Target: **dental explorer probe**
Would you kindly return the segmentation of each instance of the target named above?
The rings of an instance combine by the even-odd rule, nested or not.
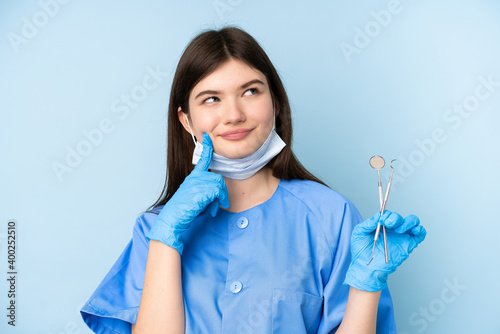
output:
[[[397,159],[393,159],[390,163],[391,173],[388,183],[384,200],[383,205],[381,211],[381,215],[385,212],[385,208],[387,203],[388,198],[390,189],[391,187],[392,179],[394,171],[394,166],[393,168],[392,163]],[[385,257],[386,263],[388,263],[389,262],[388,255],[387,243],[386,230],[384,225],[383,232],[384,237]]]

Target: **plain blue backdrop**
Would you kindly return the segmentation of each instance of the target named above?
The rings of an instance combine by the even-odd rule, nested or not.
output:
[[[1,156],[0,191],[0,266],[7,275],[7,221],[16,218],[18,225],[17,267],[18,271],[17,327],[7,326],[7,281],[0,280],[0,333],[89,333],[78,312],[127,244],[137,215],[155,201],[163,188],[166,157],[166,114],[172,77],[180,55],[190,39],[205,29],[235,24],[249,32],[263,46],[281,75],[291,102],[294,125],[293,150],[307,168],[354,202],[366,219],[378,209],[377,174],[367,163],[371,155],[380,154],[388,161],[398,159],[388,210],[418,215],[429,233],[426,239],[389,280],[399,333],[499,333],[498,311],[499,225],[495,210],[500,200],[499,188],[500,52],[500,2],[491,0],[309,1],[222,0],[218,1],[83,1],[53,0],[4,2],[0,0],[0,152]],[[382,174],[385,186],[390,169],[387,165]]]

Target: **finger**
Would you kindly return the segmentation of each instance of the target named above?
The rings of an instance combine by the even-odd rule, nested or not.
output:
[[[414,228],[420,224],[420,221],[418,217],[414,215],[410,215],[405,218],[404,219],[402,224],[395,229],[395,232],[400,233],[406,233]]]
[[[415,240],[417,244],[421,243],[425,238],[427,233],[425,229],[422,225],[416,225],[411,231],[414,236],[415,236]]]
[[[219,207],[219,202],[217,199],[210,204],[208,209],[212,217],[215,217],[218,211]]]
[[[212,142],[208,134],[204,132],[203,137],[203,150],[201,154],[201,156],[197,164],[194,169],[194,170],[201,171],[208,171],[211,162],[213,150]]]
[[[410,241],[408,245],[408,254],[409,254],[424,240],[426,235],[426,231],[424,227],[420,225],[417,225],[410,230]]]
[[[218,198],[220,202],[220,207],[221,205],[224,209],[228,209],[229,207],[229,196],[227,192],[227,190],[224,186],[224,189],[221,189],[217,197]]]
[[[213,194],[213,196],[210,204],[208,209],[212,217],[216,216],[219,209],[219,205],[226,209],[229,208],[229,203],[227,193],[228,192],[224,193],[223,189],[218,188]]]
[[[363,235],[370,234],[374,231],[376,230],[380,216],[380,212],[377,212],[374,216],[367,220],[355,226],[353,233],[355,235]]]
[[[384,212],[380,220],[381,224],[385,226],[390,229],[394,229],[399,227],[403,222],[404,221],[402,216],[397,213],[388,211],[390,212]]]
[[[381,215],[380,219],[382,220],[386,220],[392,213],[392,211],[387,210],[386,209],[382,215]]]
[[[221,175],[220,177],[220,181],[221,185],[219,194],[218,198],[220,202],[220,204],[224,209],[228,209],[230,205],[229,200],[229,198],[227,188],[223,177]]]
[[[204,184],[203,187],[210,195],[210,201],[218,199],[220,201],[220,205],[225,209],[229,208],[230,203],[229,202],[229,198],[227,188],[223,177],[219,174],[207,172],[206,174],[202,175],[200,174],[199,178],[203,180]]]
[[[228,193],[224,179],[221,175],[213,173],[208,172],[204,172],[197,175],[193,177],[198,178],[203,181],[203,184],[197,187],[193,196],[201,196],[206,204],[203,206],[208,206],[214,204],[211,202],[217,202],[217,209],[219,204],[225,209],[229,208],[229,204]],[[216,214],[217,210],[213,208],[210,209],[212,213]]]

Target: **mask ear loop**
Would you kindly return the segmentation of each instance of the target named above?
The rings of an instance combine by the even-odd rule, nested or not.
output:
[[[275,106],[273,102],[273,130],[275,129],[276,117]]]
[[[187,116],[185,112],[184,115],[188,124],[189,130],[190,128],[190,133],[192,137],[193,141],[196,147],[196,141],[194,136]]]

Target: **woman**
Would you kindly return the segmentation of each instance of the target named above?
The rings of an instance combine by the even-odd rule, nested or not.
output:
[[[325,185],[302,166],[291,151],[292,135],[291,114],[287,96],[277,72],[263,50],[251,36],[237,28],[228,27],[201,33],[190,42],[180,59],[172,85],[169,108],[167,170],[166,187],[157,202],[137,219],[132,240],[108,274],[81,311],[85,322],[97,333],[352,333],[396,333],[392,303],[386,284],[387,275],[395,270],[425,237],[425,231],[415,216],[402,217],[395,213],[376,214],[365,223],[351,202]],[[382,243],[378,242],[375,259],[370,263],[374,231],[378,222],[387,227],[390,262],[385,264]]]

